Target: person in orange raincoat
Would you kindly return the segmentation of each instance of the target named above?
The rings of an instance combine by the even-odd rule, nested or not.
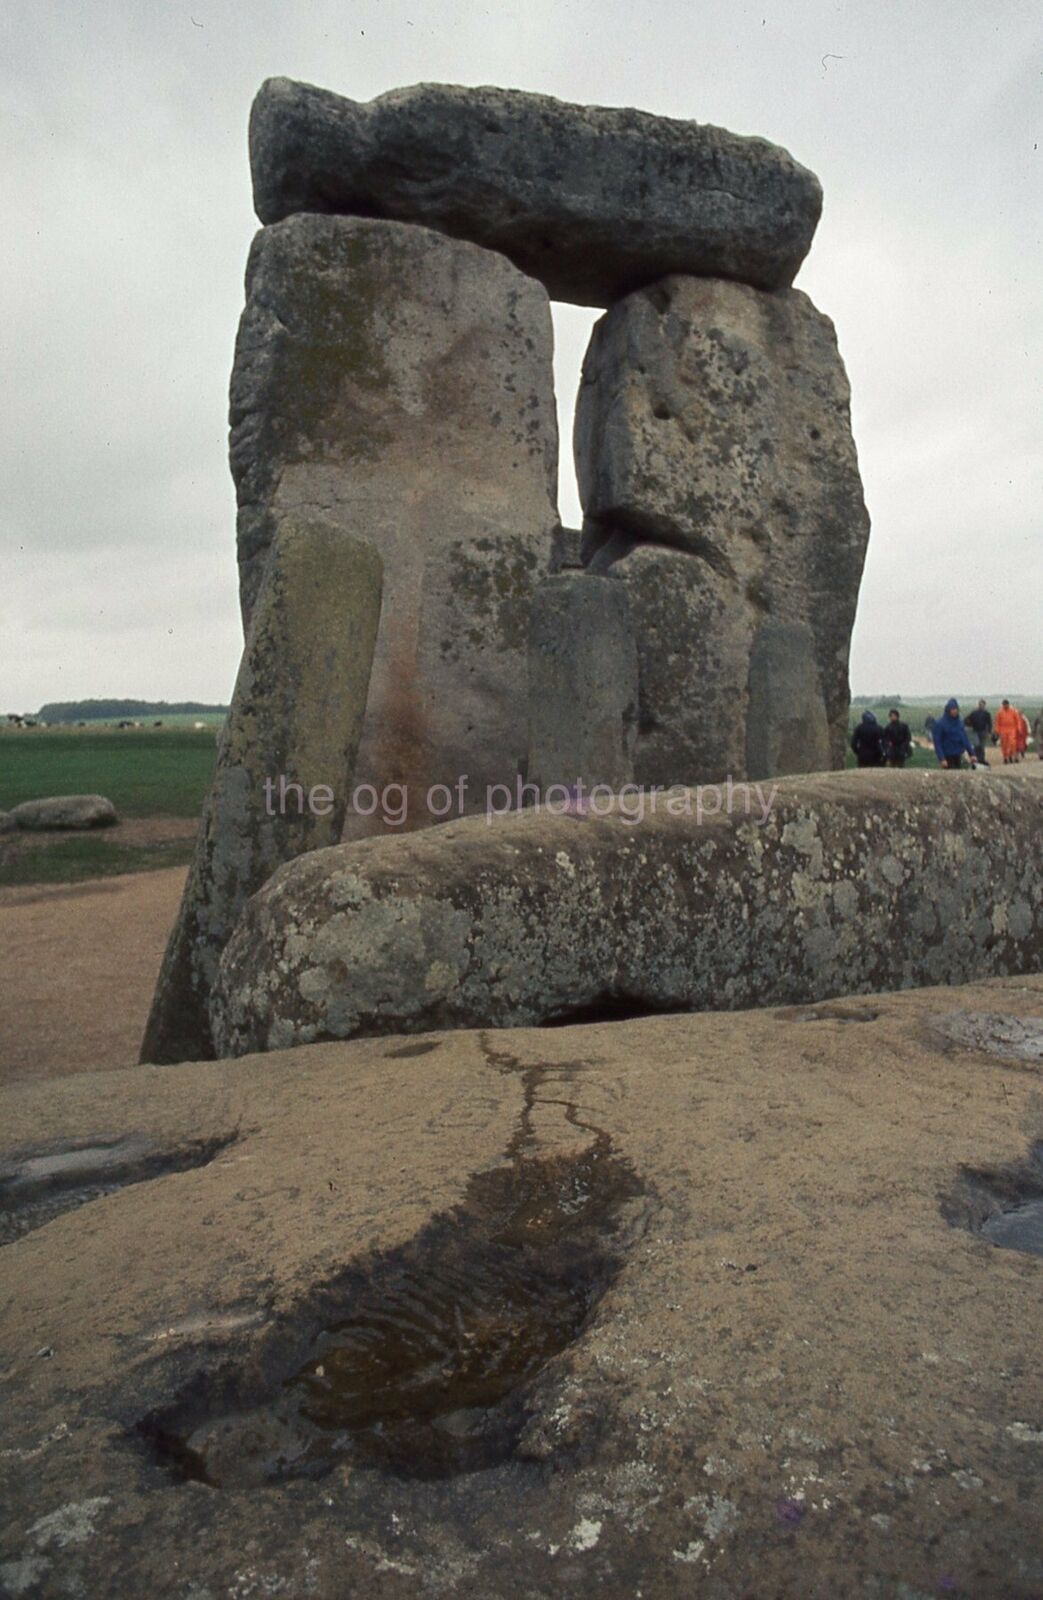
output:
[[[1004,764],[1011,764],[1016,760],[1018,739],[1022,719],[1020,713],[1010,705],[1010,701],[1004,698],[1001,709],[996,713],[994,728],[1000,740]]]
[[[1027,754],[1029,732],[1030,732],[1028,720],[1019,708],[1014,708],[1019,719],[1019,726],[1017,738],[1017,756],[1019,760],[1023,759]]]

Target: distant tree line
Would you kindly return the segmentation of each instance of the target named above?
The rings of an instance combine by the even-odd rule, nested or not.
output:
[[[226,713],[229,707],[223,705],[211,705],[194,702],[168,703],[126,699],[86,699],[81,701],[48,703],[41,707],[37,715],[40,721],[51,723],[149,717],[181,714]]]

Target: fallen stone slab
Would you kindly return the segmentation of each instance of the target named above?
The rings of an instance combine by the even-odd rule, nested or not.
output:
[[[217,1053],[235,1055],[336,1037],[468,1027],[498,1027],[619,1014],[812,1002],[837,994],[886,990],[1038,970],[1043,966],[1043,861],[1036,846],[1043,817],[1043,791],[1029,781],[994,784],[969,773],[856,771],[754,786],[734,785],[621,796],[580,816],[533,812],[497,819],[467,819],[428,833],[319,851],[279,871],[249,903],[222,959],[210,1009]]]
[[[365,714],[382,598],[382,563],[375,549],[328,523],[287,515],[280,517],[253,615],[179,912],[167,946],[141,1048],[141,1061],[160,1063],[212,1057],[207,1005],[219,957],[247,900],[281,864],[309,850],[340,841]]]
[[[850,391],[832,323],[799,290],[770,295],[731,281],[672,277],[616,304],[596,325],[584,363],[575,422],[575,458],[590,557],[605,543],[595,570],[604,570],[616,547],[647,541],[689,553],[696,567],[687,585],[707,591],[687,639],[689,678],[714,697],[728,684],[731,711],[710,721],[720,745],[707,744],[707,729],[681,735],[706,747],[705,765],[674,771],[671,781],[698,782],[777,775],[787,767],[763,763],[782,756],[782,736],[771,725],[804,711],[809,723],[803,749],[786,744],[810,769],[821,760],[817,726],[824,715],[829,728],[829,766],[842,767],[847,741],[849,647],[870,528],[850,424]],[[764,697],[750,679],[755,635],[767,641],[779,623],[810,629],[814,654],[796,669],[806,697],[792,714],[780,705],[752,736],[753,767],[747,767],[746,694]],[[668,697],[664,705],[643,690],[645,727],[703,715],[697,703],[679,702],[656,655],[679,647],[675,630],[657,631],[645,564],[632,604],[643,679],[661,681]],[[638,781],[659,781],[645,773],[641,732],[635,759]]]
[[[1038,1073],[936,1035],[933,1020],[956,1013],[1043,1026],[1043,978],[1035,977],[749,1013],[661,1017],[594,1026],[354,1041],[239,1061],[103,1072],[8,1090],[0,1156],[6,1171],[86,1164],[107,1140],[109,1192],[55,1215],[5,1248],[0,1340],[6,1430],[0,1460],[0,1586],[25,1600],[111,1595],[364,1595],[603,1600],[603,1596],[760,1595],[1029,1595],[1043,1588],[1038,1509],[1043,1483],[1043,1385],[1037,1351],[1041,1259],[998,1238],[991,1197],[1017,1202],[1039,1133]]]
[[[26,801],[14,807],[9,814],[18,828],[30,831],[60,829],[87,829],[111,826],[120,820],[111,800],[99,795],[66,795]]]
[[[428,792],[438,784],[455,794],[461,777],[479,791],[490,781],[512,781],[525,759],[527,635],[531,591],[546,572],[556,526],[557,428],[553,389],[551,317],[546,292],[499,255],[422,228],[350,217],[303,215],[262,230],[253,242],[231,386],[231,462],[238,493],[240,581],[244,620],[251,614],[278,515],[288,512],[317,518],[373,545],[385,563],[383,608],[354,785],[365,794],[348,808],[348,831],[370,832],[429,823]]]
[[[503,253],[527,274],[542,281],[553,299],[604,306],[626,293],[672,272],[738,278],[769,290],[790,285],[810,246],[823,201],[816,177],[777,145],[714,127],[629,109],[579,106],[523,91],[428,84],[398,89],[363,104],[285,77],[264,82],[250,112],[250,152],[256,214],[267,224],[301,211],[381,216],[431,227]]]

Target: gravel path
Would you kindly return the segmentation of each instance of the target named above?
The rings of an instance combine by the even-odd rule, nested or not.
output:
[[[176,913],[187,871],[181,867],[67,885],[0,888],[0,1082],[58,1076],[78,1071],[128,1067],[134,1065],[166,941]]]

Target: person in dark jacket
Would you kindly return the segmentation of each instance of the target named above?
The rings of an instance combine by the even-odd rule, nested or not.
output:
[[[941,768],[949,770],[960,770],[964,754],[970,757],[972,766],[976,765],[975,752],[960,713],[958,702],[954,697],[947,702],[943,715],[936,720],[933,735],[935,749]]]
[[[882,731],[882,737],[886,764],[890,767],[902,768],[912,754],[911,734],[908,725],[902,720],[899,711],[893,707],[888,714],[888,721]]]
[[[988,766],[985,752],[986,746],[992,735],[993,727],[991,714],[988,709],[986,701],[983,699],[978,702],[977,708],[971,712],[965,720],[972,731],[977,761]]]
[[[884,764],[884,751],[882,731],[873,713],[865,710],[860,723],[856,727],[851,737],[850,744],[856,756],[859,767],[878,767]]]

